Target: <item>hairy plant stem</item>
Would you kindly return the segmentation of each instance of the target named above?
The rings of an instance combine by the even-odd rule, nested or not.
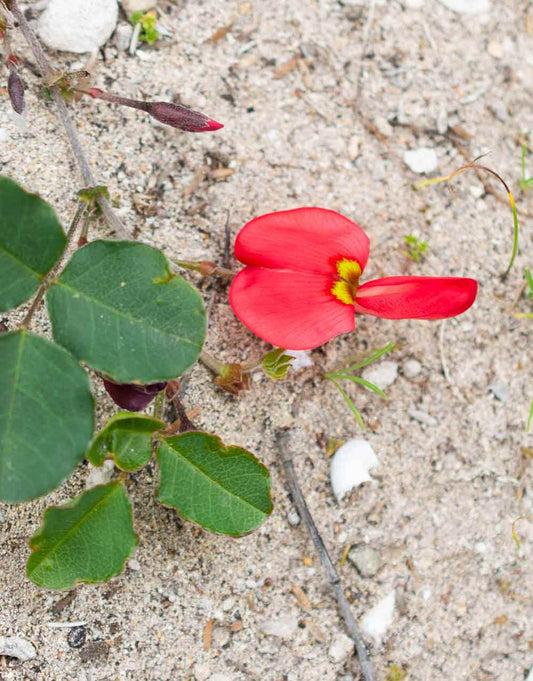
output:
[[[217,376],[220,376],[228,365],[220,361],[206,351],[202,349],[199,359],[209,370]],[[241,371],[248,373],[258,368],[262,365],[262,358],[259,358],[248,362],[240,363]]]
[[[354,642],[362,674],[364,681],[375,681],[374,672],[367,649],[341,585],[341,581],[306,503],[296,477],[292,460],[289,449],[289,443],[290,431],[281,430],[276,433],[276,438],[281,461],[285,472],[290,493],[298,513],[302,519],[319,555],[322,564],[334,592],[338,606],[345,623],[347,631]]]
[[[79,201],[68,231],[66,244],[62,254],[59,260],[56,264],[44,277],[41,283],[35,298],[32,303],[24,319],[20,325],[28,330],[32,318],[39,306],[49,286],[52,279],[58,271],[62,263],[75,234],[77,228],[84,215],[88,208],[87,204],[83,201]]]
[[[74,156],[79,168],[84,184],[91,187],[97,184],[86,157],[76,130],[62,96],[60,88],[54,84],[49,87],[51,96],[56,106],[58,115],[65,129]],[[39,41],[29,25],[24,15],[19,8],[17,0],[7,0],[7,5],[16,20],[32,51],[45,82],[53,80],[57,74],[50,64]],[[107,200],[103,195],[99,194],[96,199],[105,219],[114,232],[122,238],[129,238],[127,231]]]

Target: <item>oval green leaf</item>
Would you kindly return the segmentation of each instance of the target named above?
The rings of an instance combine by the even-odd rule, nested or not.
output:
[[[66,238],[59,221],[52,207],[35,194],[24,191],[17,183],[6,177],[0,177],[0,312],[13,309],[28,299],[35,292],[44,276],[59,259],[65,247]]]
[[[219,437],[200,432],[190,432],[178,436],[160,439],[157,456],[160,468],[159,501],[166,505],[175,507],[184,518],[193,521],[214,532],[236,536],[241,536],[254,530],[272,512],[272,503],[270,495],[270,476],[268,470],[248,451],[235,446],[226,447]]]
[[[27,565],[27,576],[40,587],[51,589],[70,589],[78,582],[92,583],[106,581],[120,573],[126,560],[131,554],[137,543],[137,538],[134,532],[131,504],[121,483],[115,482],[88,490],[62,506],[49,508],[44,514],[43,523],[30,540],[31,553]]]
[[[96,466],[101,466],[106,458],[112,457],[119,469],[126,471],[134,471],[145,465],[151,457],[152,451],[152,433],[165,428],[165,423],[157,419],[142,415],[134,416],[129,412],[119,412],[110,419],[106,425],[98,434],[94,440],[87,454],[89,461]]]
[[[76,252],[61,275],[47,293],[48,307],[52,323],[54,339],[69,350],[79,360],[117,382],[146,384],[173,379],[183,374],[198,358],[205,338],[206,322],[203,302],[197,290],[182,278],[172,274],[165,256],[158,250],[146,245],[133,242],[95,241]]]
[[[45,339],[22,330],[17,332],[0,334],[0,500],[13,503],[32,499],[49,491],[61,483],[81,461],[92,436],[94,427],[93,400],[87,374],[63,348]]]

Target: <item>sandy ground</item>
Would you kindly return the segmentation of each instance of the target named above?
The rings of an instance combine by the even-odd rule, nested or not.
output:
[[[133,57],[109,44],[98,59],[95,84],[122,95],[179,100],[226,123],[220,134],[191,136],[150,123],[141,113],[84,100],[73,113],[97,179],[109,186],[128,229],[173,257],[220,259],[227,209],[233,234],[251,217],[274,210],[313,204],[336,209],[363,225],[372,239],[367,278],[383,274],[458,275],[477,277],[481,288],[475,307],[459,318],[441,323],[360,318],[357,331],[313,352],[314,366],[277,385],[261,375],[239,401],[217,390],[203,367],[193,369],[185,399],[188,408],[202,407],[197,424],[228,442],[251,448],[272,471],[275,511],[259,531],[241,540],[215,536],[185,523],[153,500],[158,474],[152,466],[130,477],[139,543],[132,565],[108,585],[82,586],[67,595],[39,590],[23,577],[28,542],[46,506],[67,500],[84,488],[88,468],[83,464],[70,481],[45,498],[23,506],[1,506],[1,568],[0,635],[18,635],[35,643],[38,656],[28,662],[0,659],[1,680],[101,681],[105,679],[242,681],[359,680],[356,658],[334,662],[327,651],[344,628],[305,530],[288,522],[292,510],[273,439],[277,428],[290,426],[296,469],[312,511],[336,562],[348,545],[368,544],[378,550],[384,564],[376,576],[363,579],[349,561],[339,568],[357,619],[394,587],[399,602],[384,644],[370,647],[378,681],[384,681],[392,664],[399,665],[412,681],[522,681],[533,664],[533,524],[524,519],[516,527],[522,543],[518,551],[511,534],[513,519],[532,512],[532,465],[520,451],[533,443],[524,430],[531,398],[531,322],[514,318],[509,310],[520,288],[524,266],[532,267],[532,221],[522,217],[521,249],[514,270],[503,284],[500,278],[513,244],[510,208],[487,193],[474,173],[462,175],[450,189],[443,185],[415,192],[411,184],[420,179],[403,164],[404,150],[425,146],[436,149],[442,174],[464,163],[456,144],[442,134],[453,127],[469,157],[490,151],[487,162],[517,188],[522,140],[533,133],[533,8],[523,0],[495,0],[489,13],[460,16],[436,1],[377,3],[362,62],[368,10],[363,1],[201,2],[161,3],[170,36]],[[39,80],[26,68],[28,131],[21,134],[10,121],[6,102],[0,112],[0,169],[50,201],[67,224],[80,181],[52,106],[41,101]],[[321,379],[321,371],[361,350],[390,342],[403,344],[391,357],[401,368],[386,402],[366,391],[347,388],[367,423],[366,435],[381,461],[375,479],[338,504],[330,489],[326,443],[361,435],[336,388]],[[208,348],[233,362],[255,356],[265,347],[236,321],[222,292],[213,301]],[[403,237],[411,232],[431,245],[426,260],[416,264],[404,256]],[[75,649],[67,628],[49,628],[48,622],[84,622],[85,642]],[[283,638],[262,634],[264,622],[292,619],[299,623]],[[407,378],[401,369],[411,357],[423,364],[419,377]],[[293,583],[305,591],[314,608],[306,613],[291,590]],[[412,407],[429,413],[436,423],[423,425],[406,414]],[[498,380],[507,386],[508,398],[498,401],[488,387]],[[57,65],[84,66],[78,56],[52,55]],[[203,631],[211,618],[215,622],[210,649],[203,649]],[[97,385],[102,419],[114,410]],[[235,172],[224,180],[216,180],[211,171],[223,167]],[[522,209],[533,211],[533,193],[518,200]],[[208,42],[217,29],[232,24],[219,42]],[[524,297],[515,309],[532,311]],[[19,52],[32,59],[19,36]],[[34,325],[49,332],[43,316]],[[106,235],[103,224],[92,235]]]

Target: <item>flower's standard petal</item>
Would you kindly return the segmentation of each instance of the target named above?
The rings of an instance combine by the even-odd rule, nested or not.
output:
[[[459,315],[473,304],[477,291],[477,283],[474,279],[453,277],[403,277],[399,276],[379,279],[368,282],[358,288],[355,301],[355,312],[368,314],[389,319],[440,319]]]
[[[229,295],[230,303],[235,314],[253,333],[269,343],[289,350],[304,350],[316,347],[339,334],[351,331],[355,328],[355,323],[353,306],[342,303],[331,295],[331,277],[314,273],[281,271],[258,267],[245,267],[233,280]]]
[[[334,211],[321,208],[305,207],[292,210],[277,212],[261,216],[247,223],[238,234],[235,246],[235,257],[246,265],[301,272],[328,273],[336,273],[336,263],[344,259],[357,260],[362,271],[365,267],[369,252],[369,239],[363,230],[349,219]]]

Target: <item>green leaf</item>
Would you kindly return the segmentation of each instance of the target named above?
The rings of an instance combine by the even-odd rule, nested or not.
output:
[[[181,375],[194,364],[200,353],[205,338],[206,322],[203,302],[197,290],[182,278],[171,273],[167,260],[161,252],[149,246],[134,242],[94,241],[76,252],[59,278],[46,294],[53,328],[54,339],[69,350],[79,360],[117,382],[146,384],[173,379]]]
[[[293,360],[294,362],[294,357],[286,354],[284,348],[277,348],[264,355],[262,362],[262,368],[267,375],[276,380],[285,378]]]
[[[250,452],[235,446],[226,447],[218,437],[200,432],[189,432],[178,436],[160,439],[157,456],[160,467],[160,483],[157,497],[163,504],[177,508],[182,517],[193,521],[214,532],[238,536],[250,533],[272,512],[272,503],[270,495],[270,476],[268,471]]]
[[[31,297],[38,287],[42,279],[59,259],[65,247],[66,238],[59,221],[52,207],[35,194],[24,191],[18,184],[6,177],[0,177],[0,312],[13,309]]]
[[[89,461],[96,466],[101,466],[106,458],[113,457],[118,468],[125,471],[133,471],[145,465],[151,457],[152,451],[152,433],[165,428],[165,423],[157,419],[142,415],[134,416],[129,412],[119,412],[110,419],[94,440],[87,454]]]
[[[137,544],[137,538],[133,530],[133,525],[131,504],[121,483],[113,482],[87,491],[61,506],[49,508],[44,514],[43,523],[30,540],[31,553],[27,565],[27,576],[40,587],[52,589],[70,589],[78,582],[92,583],[106,581],[120,573],[126,560]]]
[[[92,436],[94,426],[93,403],[88,377],[84,371],[64,349],[45,339],[22,330],[17,332],[0,334],[0,500],[8,502],[26,501],[46,493],[61,483],[81,461]]]

